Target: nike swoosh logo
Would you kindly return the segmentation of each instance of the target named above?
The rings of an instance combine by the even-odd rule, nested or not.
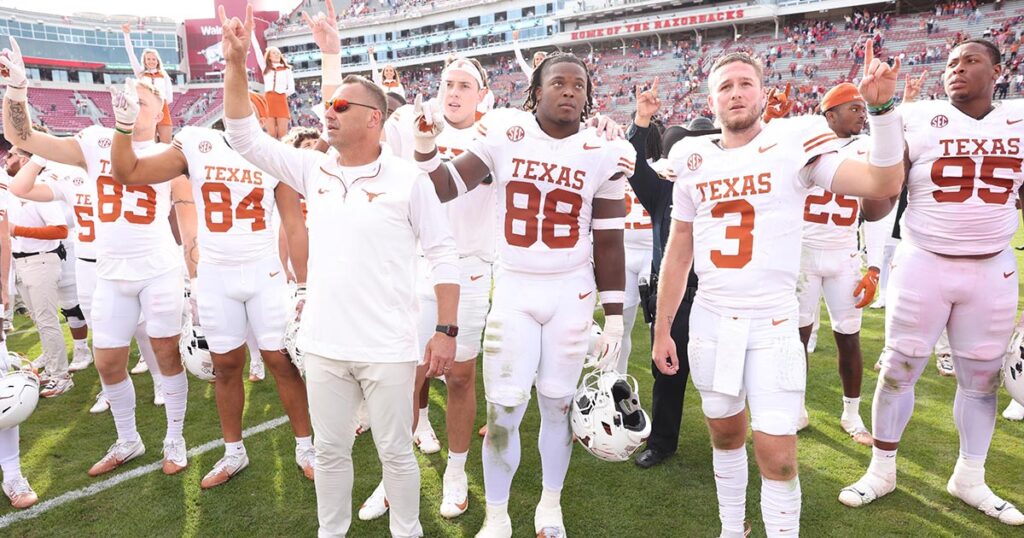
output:
[[[583,143],[583,148],[585,151],[599,149],[603,146],[592,146],[587,143]]]
[[[593,293],[593,291],[590,291],[590,292],[578,294],[578,298],[581,300],[585,299]]]
[[[1004,272],[1003,274],[1004,278],[1008,279],[1011,276],[1016,272],[1014,271],[1012,271],[1008,273]]]
[[[780,320],[772,320],[772,324],[773,326],[777,326],[789,320],[787,319],[789,318],[784,318]]]
[[[858,150],[856,153],[858,156],[863,155],[864,155],[868,152],[865,151],[862,151]]]
[[[318,194],[322,195],[330,191],[328,190],[322,189],[318,189]]]
[[[777,143],[776,143],[766,147],[759,147],[758,149],[759,153],[764,153],[768,151],[777,145]]]
[[[480,274],[482,275],[474,275],[470,276],[470,281],[476,281],[483,277],[484,275]]]
[[[271,272],[270,275],[271,278],[275,277],[276,275],[280,274],[280,271],[275,271],[277,272]]]
[[[1011,120],[1007,119],[1006,121],[1007,125],[1013,125],[1022,121],[1024,121],[1024,119]]]

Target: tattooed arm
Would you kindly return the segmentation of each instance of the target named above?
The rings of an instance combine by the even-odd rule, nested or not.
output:
[[[172,188],[171,196],[183,249],[185,263],[190,279],[196,277],[199,257],[197,234],[197,215],[190,182],[185,176],[180,176],[171,181]]]
[[[14,100],[5,95],[3,102],[3,133],[5,138],[15,146],[29,153],[40,156],[48,160],[84,168],[86,165],[83,153],[76,139],[72,137],[58,137],[33,130],[26,101]]]

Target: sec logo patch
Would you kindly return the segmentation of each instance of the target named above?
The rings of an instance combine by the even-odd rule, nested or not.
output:
[[[199,143],[198,150],[202,153],[207,153],[211,151],[212,149],[212,144],[208,141],[205,140]]]
[[[521,140],[525,137],[525,131],[522,127],[518,126],[514,126],[509,128],[506,132],[508,139],[512,142],[517,142]]]
[[[931,126],[935,128],[942,128],[948,125],[948,118],[944,115],[936,115],[931,121]]]
[[[703,159],[700,154],[694,153],[689,156],[687,160],[687,166],[690,171],[696,171],[702,165]]]
[[[111,147],[111,139],[109,138],[101,138],[98,142],[98,146],[105,149]]]

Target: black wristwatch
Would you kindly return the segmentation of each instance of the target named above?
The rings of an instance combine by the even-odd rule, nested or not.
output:
[[[454,325],[437,325],[435,329],[437,333],[438,332],[450,337],[457,337],[459,330],[458,326]]]

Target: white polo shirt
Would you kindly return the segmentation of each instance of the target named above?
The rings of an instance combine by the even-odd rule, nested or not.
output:
[[[336,360],[386,363],[419,362],[417,334],[418,303],[415,295],[417,275],[417,241],[429,263],[434,284],[459,284],[458,254],[444,210],[427,175],[410,162],[399,159],[382,147],[379,159],[359,167],[345,167],[338,164],[338,153],[331,149],[327,154],[294,148],[265,134],[253,116],[239,120],[224,119],[230,145],[249,162],[297,190],[306,200],[308,209],[309,251],[306,301],[297,345],[306,352]]]
[[[11,197],[8,206],[8,217],[12,234],[12,253],[35,253],[52,251],[60,246],[61,240],[45,240],[13,236],[14,226],[29,227],[60,226],[67,225],[61,206],[55,202],[42,203],[23,200],[15,197]]]

